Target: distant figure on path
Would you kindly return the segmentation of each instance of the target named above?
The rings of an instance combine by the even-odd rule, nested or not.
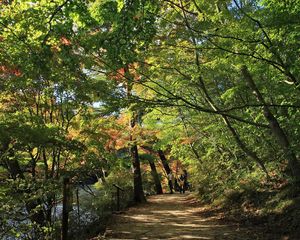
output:
[[[185,184],[186,186],[185,180],[185,176],[182,174],[181,174],[178,179],[179,186],[179,190],[181,194],[182,192],[184,195],[185,191]]]
[[[179,192],[179,188],[180,190],[178,182],[178,177],[175,177],[174,180],[174,190],[178,192]]]
[[[170,194],[173,194],[173,175],[171,171],[168,175],[168,182],[170,190]]]
[[[183,171],[184,181],[184,186],[185,190],[189,189],[189,184],[187,179],[188,177],[187,170],[184,169]]]

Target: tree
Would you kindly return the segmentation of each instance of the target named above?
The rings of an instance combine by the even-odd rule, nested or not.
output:
[[[240,148],[259,165],[266,174],[265,160],[262,160],[258,153],[251,149],[248,142],[257,134],[263,135],[266,143],[276,144],[276,137],[270,138],[268,134],[270,128],[263,117],[260,107],[267,106],[274,109],[279,118],[289,121],[285,116],[281,115],[281,108],[299,108],[292,103],[295,95],[288,97],[283,94],[285,87],[295,93],[297,85],[296,80],[286,63],[277,43],[285,40],[276,38],[271,27],[266,27],[268,6],[262,7],[265,2],[260,5],[254,1],[232,2],[228,1],[222,2],[218,1],[208,4],[201,1],[166,1],[162,8],[165,13],[158,26],[158,33],[152,47],[147,53],[146,70],[140,72],[144,80],[140,84],[149,89],[149,96],[140,96],[140,101],[150,104],[165,106],[175,106],[190,109],[201,114],[205,113],[216,114],[216,121],[222,121],[227,127],[229,132]],[[258,104],[252,94],[248,92],[246,83],[240,80],[241,76],[239,70],[243,64],[249,65],[260,78],[266,80],[258,83],[270,100],[264,104],[260,100]],[[291,147],[282,147],[286,157],[290,158]],[[293,177],[298,178],[297,169],[298,161],[293,157],[295,163]],[[296,85],[279,87],[287,81]],[[281,82],[276,79],[276,75],[285,80]],[[281,104],[284,99],[289,104]],[[158,55],[156,49],[161,49]],[[248,129],[246,135],[244,129]],[[269,84],[265,83],[267,78]]]

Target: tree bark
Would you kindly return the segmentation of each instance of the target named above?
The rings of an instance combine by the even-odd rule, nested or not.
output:
[[[222,119],[234,138],[237,144],[246,154],[248,156],[254,160],[266,175],[266,179],[270,179],[270,177],[266,168],[262,160],[258,157],[256,153],[246,146],[246,145],[241,139],[237,132],[232,125],[227,116],[221,114]],[[207,101],[210,106],[215,110],[219,110],[212,99],[208,93],[203,80],[200,76],[199,78],[199,82],[204,93]]]
[[[274,135],[285,154],[288,160],[288,167],[290,170],[293,177],[299,180],[300,180],[300,164],[295,154],[292,149],[289,141],[287,136],[285,132],[280,125],[278,121],[269,108],[264,98],[255,83],[251,75],[246,66],[243,66],[241,70],[242,73],[249,86],[252,90],[257,99],[257,101],[263,104],[263,113],[265,117],[268,122],[273,135]]]
[[[151,170],[151,172],[155,185],[155,189],[157,194],[162,194],[163,192],[160,179],[158,174],[157,171],[154,161],[151,159],[148,160]]]
[[[185,124],[185,119],[183,114],[181,110],[179,112],[180,114],[180,118],[183,124],[183,126],[185,131],[186,137],[189,137],[187,138],[191,137],[188,132],[188,128],[186,122]],[[201,158],[198,152],[195,148],[193,144],[189,142],[190,149],[191,149],[196,158],[199,162],[199,163],[203,163],[202,162]]]
[[[262,160],[256,155],[256,153],[249,149],[246,145],[240,138],[238,134],[231,124],[231,123],[226,115],[222,113],[213,100],[210,96],[207,90],[204,82],[200,74],[201,74],[201,69],[200,58],[199,54],[197,50],[195,50],[195,64],[197,67],[198,72],[199,76],[199,81],[200,89],[203,91],[205,99],[212,109],[219,112],[225,124],[228,128],[235,140],[238,146],[245,152],[247,156],[251,157],[261,168],[266,175],[267,179],[270,179],[268,172],[264,165]],[[187,18],[186,13],[184,10],[182,10],[185,22],[185,24],[187,28],[190,32],[190,36],[192,41],[196,48],[197,46],[197,42],[193,32]],[[180,2],[181,4],[182,6],[182,2]]]
[[[131,155],[133,171],[134,193],[134,201],[137,202],[146,202],[146,198],[144,194],[142,180],[138,150],[137,144],[135,143],[132,132],[130,134],[130,141],[132,145],[131,146],[129,150]],[[126,78],[127,80],[127,96],[128,100],[131,98],[132,94],[131,92],[132,88],[132,84],[130,81],[131,78],[128,67],[127,65],[124,69]],[[135,112],[129,121],[129,126],[132,131],[137,122],[137,115]]]
[[[69,205],[68,207],[69,202],[70,186],[69,187],[70,182],[69,178],[64,178],[63,181],[63,204],[62,221],[61,236],[61,240],[67,240],[68,238],[68,228],[69,210]]]
[[[134,144],[130,149],[130,154],[131,152],[133,170],[134,180],[134,201],[137,202],[146,202],[146,199],[143,190],[141,173],[140,166],[140,162],[138,153],[138,149],[136,144]]]
[[[230,122],[227,117],[223,116],[222,117],[227,127],[230,131],[236,142],[241,149],[245,152],[247,156],[251,157],[259,166],[266,175],[267,179],[270,179],[270,177],[266,168],[262,160],[258,157],[256,153],[249,149],[240,138],[240,137],[236,131],[232,126]]]
[[[162,150],[158,150],[158,154],[160,158],[164,168],[168,176],[169,173],[171,173],[171,169],[170,168],[167,160],[165,156],[165,155]]]

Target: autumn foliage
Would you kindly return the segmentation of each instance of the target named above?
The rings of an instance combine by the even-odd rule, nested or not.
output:
[[[8,67],[5,65],[0,65],[0,76],[6,77],[9,76],[13,76],[20,77],[22,74],[21,70],[16,67]]]

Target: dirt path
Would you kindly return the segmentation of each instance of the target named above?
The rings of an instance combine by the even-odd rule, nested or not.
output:
[[[201,215],[201,208],[198,203],[197,205],[190,194],[183,195],[179,194],[165,194],[163,195],[152,196],[148,198],[148,203],[140,205],[130,209],[123,214],[115,215],[108,227],[105,235],[105,239],[221,239],[240,239],[244,240],[251,239],[266,239],[258,237],[255,233],[245,229],[240,229],[235,225],[227,225],[219,224],[217,220],[213,217],[208,217]]]

